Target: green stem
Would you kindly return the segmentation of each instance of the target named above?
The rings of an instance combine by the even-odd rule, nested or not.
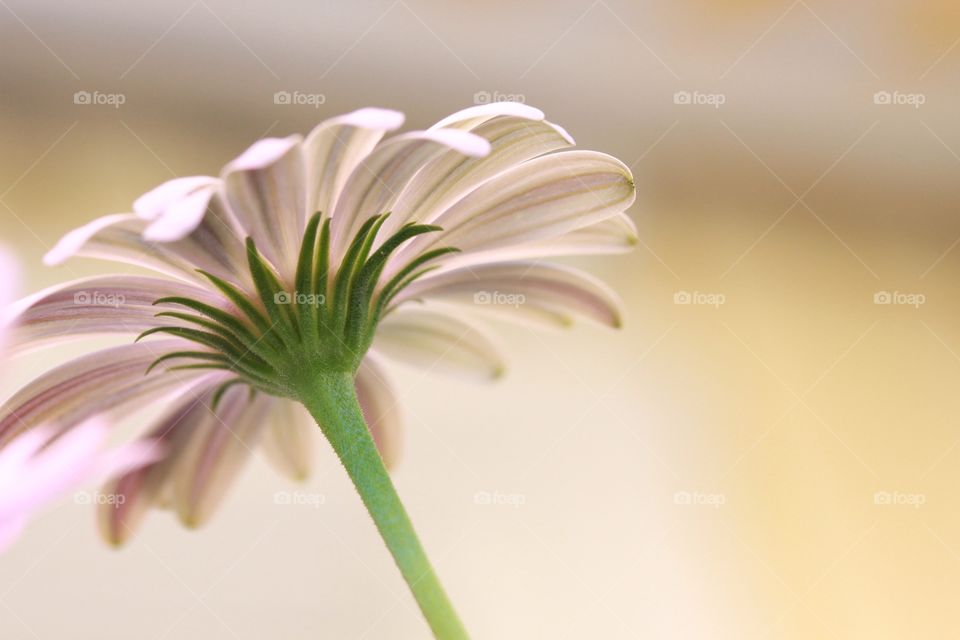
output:
[[[468,636],[431,565],[385,468],[363,417],[356,394],[353,375],[349,373],[320,374],[300,392],[301,401],[317,422],[342,462],[433,632],[437,639],[464,639]]]

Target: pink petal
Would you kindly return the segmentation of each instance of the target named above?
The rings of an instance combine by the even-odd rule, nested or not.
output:
[[[172,206],[191,194],[204,187],[209,187],[217,184],[218,179],[208,176],[191,176],[177,178],[166,182],[139,197],[133,204],[133,209],[137,216],[146,220],[155,220],[163,214]]]
[[[306,220],[307,205],[306,200],[305,163],[299,135],[283,139],[261,140],[224,168],[223,176],[225,200],[246,234],[254,239],[260,252],[280,271],[285,280],[292,282]]]
[[[320,211],[326,216],[331,215],[345,183],[353,171],[377,145],[385,133],[402,125],[405,116],[399,112],[373,108],[366,108],[323,122],[311,131],[304,143],[304,155],[307,165],[307,216]]]
[[[166,453],[165,457],[140,468],[117,474],[107,482],[102,491],[106,495],[117,495],[119,499],[113,504],[98,504],[98,518],[101,534],[112,544],[121,545],[133,534],[149,508],[158,505],[165,490],[169,489],[174,471],[182,462],[184,451],[196,433],[207,430],[218,418],[209,408],[214,387],[210,386],[171,404],[171,408],[155,421],[140,444],[147,446],[147,455],[154,446],[161,447]]]
[[[499,101],[467,108],[450,115],[433,125],[432,129],[451,127],[460,127],[466,123],[471,127],[482,122],[498,116],[511,116],[531,120],[540,120],[544,119],[544,113],[540,110],[522,103],[503,101]]]
[[[165,371],[162,366],[145,376],[146,368],[160,355],[173,351],[196,349],[194,344],[182,339],[147,341],[101,350],[75,359],[51,370],[20,389],[0,409],[0,447],[24,430],[46,423],[69,425],[80,423],[90,417],[124,407],[137,400],[142,408],[143,403],[176,389],[188,389],[204,379],[204,371]]]
[[[488,380],[500,377],[506,368],[498,346],[491,335],[481,327],[438,309],[408,309],[402,307],[387,315],[380,324],[374,343],[377,352],[390,358],[428,370],[462,376],[471,379]]]
[[[172,242],[183,239],[192,233],[201,223],[207,211],[208,204],[215,191],[213,187],[198,190],[169,205],[165,211],[145,228],[143,235],[144,240],[151,242]]]
[[[408,182],[429,161],[450,149],[467,156],[485,155],[490,149],[489,141],[468,132],[449,129],[434,130],[410,133],[395,137],[381,144],[355,169],[344,187],[333,213],[331,231],[331,253],[335,259],[339,259],[355,233],[368,218],[391,210],[393,204]]]
[[[161,309],[153,304],[157,299],[170,296],[179,296],[201,301],[228,310],[233,309],[223,298],[207,290],[178,281],[139,276],[103,276],[82,279],[55,286],[22,300],[14,307],[16,324],[10,335],[10,345],[14,353],[21,353],[39,347],[81,339],[92,334],[118,333],[137,334],[152,327],[176,323],[172,320],[154,317]]]
[[[113,214],[98,218],[66,234],[44,257],[44,262],[49,266],[55,266],[61,264],[74,255],[92,238],[101,231],[118,223],[136,219],[133,214]]]
[[[481,158],[465,157],[456,151],[447,151],[429,162],[409,183],[391,207],[392,213],[383,230],[385,236],[395,231],[408,221],[431,223],[446,209],[489,180],[514,166],[536,157],[568,147],[571,143],[555,125],[542,120],[534,120],[513,116],[500,116],[473,125],[468,131],[485,139],[491,144],[491,153]]]
[[[570,267],[539,262],[506,262],[467,267],[425,276],[401,292],[397,299],[398,304],[405,300],[419,299],[434,300],[461,305],[473,311],[493,313],[508,319],[512,317],[542,320],[562,325],[569,324],[573,314],[588,317],[608,326],[617,327],[621,325],[622,312],[619,298],[607,285],[586,273]]]
[[[182,454],[173,478],[174,505],[182,523],[190,527],[202,526],[220,505],[228,490],[258,445],[266,426],[266,418],[275,399],[259,393],[252,398],[247,388],[233,387],[225,393],[217,411],[218,419],[195,431],[189,444]]]

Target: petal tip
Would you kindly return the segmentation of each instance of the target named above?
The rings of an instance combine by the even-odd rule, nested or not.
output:
[[[359,109],[340,118],[341,122],[362,128],[392,131],[401,127],[405,120],[405,114],[399,111],[374,107],[368,107]]]

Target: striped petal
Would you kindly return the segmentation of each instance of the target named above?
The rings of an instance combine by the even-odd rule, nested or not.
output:
[[[542,111],[522,103],[505,101],[497,101],[486,104],[472,106],[454,113],[437,122],[431,129],[446,128],[455,128],[469,130],[491,119],[501,116],[509,116],[532,120],[541,120],[545,117]]]
[[[399,128],[403,124],[404,116],[401,112],[374,108],[365,108],[321,123],[308,135],[303,145],[308,189],[306,214],[309,216],[318,211],[330,216],[348,178],[354,170],[378,144],[386,132]]]
[[[24,430],[46,423],[54,423],[64,426],[73,425],[93,416],[123,408],[136,400],[139,405],[176,389],[190,389],[203,374],[193,371],[164,371],[160,366],[149,375],[144,375],[150,364],[161,354],[193,347],[191,343],[180,340],[158,340],[126,345],[98,351],[70,361],[49,371],[17,391],[0,409],[0,446]]]
[[[138,217],[152,222],[144,229],[144,239],[153,242],[169,242],[183,239],[195,230],[201,223],[206,213],[209,201],[218,188],[219,180],[208,176],[191,176],[174,179],[162,184],[143,195],[134,202],[133,209]]]
[[[491,337],[482,329],[444,313],[423,309],[398,309],[386,316],[379,326],[374,346],[378,352],[393,359],[427,369],[454,374],[469,378],[487,380],[499,377],[505,369],[504,361]]]
[[[83,338],[90,335],[115,333],[136,334],[152,327],[175,323],[155,317],[159,310],[153,303],[160,298],[170,296],[182,296],[224,308],[230,308],[222,298],[206,290],[183,282],[142,276],[97,276],[57,285],[19,302],[16,306],[16,324],[10,335],[10,347],[14,353]]]
[[[390,469],[395,468],[400,456],[403,439],[403,423],[399,403],[381,362],[375,353],[368,352],[359,369],[356,380],[356,391],[365,420],[386,467]]]
[[[225,279],[236,282],[239,274],[245,274],[245,250],[225,211],[219,196],[214,196],[207,204],[207,213],[189,236],[173,242],[152,242],[144,239],[144,232],[152,223],[133,214],[118,214],[102,217],[68,233],[44,258],[46,265],[59,265],[71,257],[78,256],[102,259],[144,267],[182,280],[207,282],[197,273],[197,269],[203,269]],[[238,284],[244,286],[248,283],[242,276]]]
[[[331,227],[331,250],[335,260],[340,258],[347,244],[366,220],[372,216],[390,211],[403,188],[423,166],[434,158],[451,149],[464,156],[479,157],[490,152],[490,145],[485,139],[465,131],[449,129],[436,129],[410,133],[395,137],[379,145],[350,176],[335,207]]]
[[[487,140],[491,146],[490,154],[479,158],[467,157],[455,152],[445,152],[425,166],[411,181],[392,208],[393,214],[382,232],[387,235],[409,220],[428,223],[433,221],[446,209],[488,180],[513,166],[544,154],[571,146],[574,142],[558,127],[542,120],[513,116],[499,116],[477,124],[468,131]]]
[[[426,276],[408,287],[398,297],[398,303],[409,299],[424,299],[466,305],[475,310],[493,312],[508,318],[512,316],[534,319],[562,325],[570,324],[574,316],[584,316],[611,327],[621,327],[622,310],[620,300],[614,292],[601,281],[577,269],[553,264],[530,262],[505,262],[463,268]]]
[[[625,210],[635,199],[635,189],[630,170],[618,160],[605,154],[588,151],[564,151],[536,158],[501,173],[475,190],[438,216],[434,223],[442,227],[444,231],[415,239],[399,253],[391,266],[394,270],[407,259],[432,246],[451,246],[459,248],[462,253],[445,261],[446,268],[478,261],[477,254],[503,250],[520,245],[556,238],[579,228],[600,222]],[[504,259],[497,254],[492,259]]]
[[[315,454],[315,443],[320,430],[307,411],[298,403],[285,400],[275,402],[268,420],[268,426],[262,442],[263,451],[267,458],[280,472],[296,481],[306,480],[311,472]]]
[[[305,214],[307,210],[305,165],[301,137],[295,135],[283,139],[271,138],[260,140],[224,168],[223,175],[225,197],[231,209],[248,236],[255,240],[260,251],[292,282],[306,220]]]
[[[104,495],[117,497],[112,501],[105,501],[97,506],[100,533],[111,544],[120,545],[126,542],[135,532],[150,507],[160,506],[161,498],[171,485],[174,471],[182,462],[184,452],[195,434],[208,430],[219,418],[209,409],[213,388],[209,387],[184,398],[152,425],[142,442],[152,442],[163,448],[167,455],[154,463],[118,476],[108,481],[102,490]]]
[[[216,411],[216,419],[195,430],[177,465],[173,479],[173,503],[181,522],[191,528],[202,526],[220,505],[228,490],[257,446],[265,429],[267,416],[275,399],[258,393],[253,395],[247,387],[234,386],[225,393]]]

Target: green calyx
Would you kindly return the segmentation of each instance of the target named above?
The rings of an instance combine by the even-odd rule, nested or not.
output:
[[[189,340],[204,348],[167,353],[156,360],[149,369],[169,360],[189,360],[170,369],[218,369],[233,372],[238,376],[225,383],[217,396],[234,384],[245,383],[268,394],[299,399],[320,374],[340,372],[355,373],[373,340],[377,324],[391,309],[391,303],[400,291],[432,268],[428,263],[441,256],[458,250],[451,248],[432,249],[415,257],[384,284],[379,281],[391,255],[405,242],[417,236],[441,230],[436,226],[408,222],[373,250],[376,238],[389,213],[370,217],[357,232],[338,265],[330,264],[330,219],[322,220],[319,212],[309,220],[301,246],[294,282],[286,286],[273,267],[262,257],[251,238],[246,241],[247,261],[255,291],[252,297],[233,284],[204,271],[200,271],[240,312],[234,313],[184,297],[163,297],[153,304],[179,308],[158,313],[156,317],[171,318],[183,324],[150,328],[136,339],[161,333]]]

